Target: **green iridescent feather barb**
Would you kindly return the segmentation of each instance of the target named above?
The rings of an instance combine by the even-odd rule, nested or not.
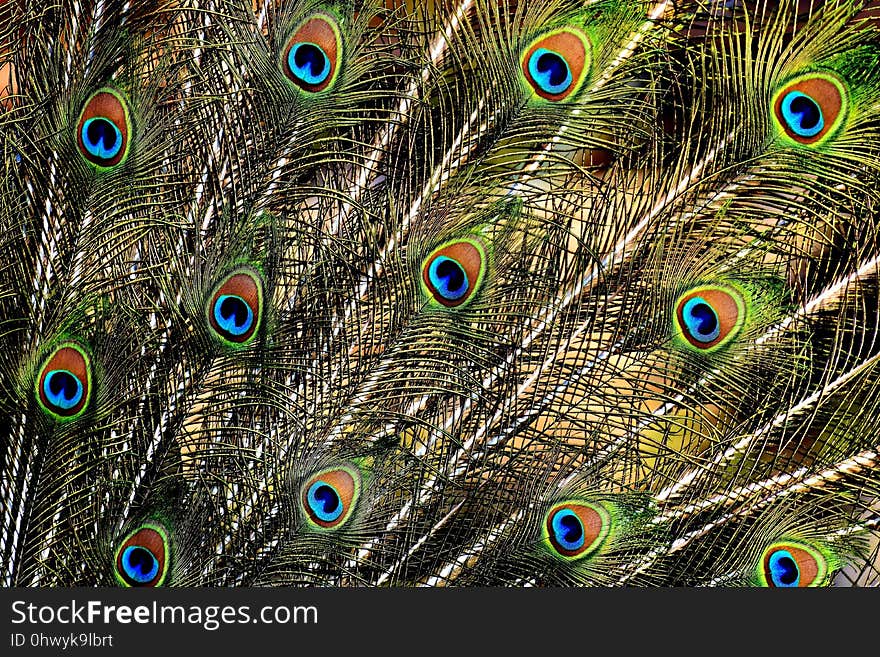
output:
[[[880,586],[880,394],[880,2],[850,0],[528,0],[335,0],[60,0],[51,4],[6,0],[0,7],[0,574],[4,586]]]

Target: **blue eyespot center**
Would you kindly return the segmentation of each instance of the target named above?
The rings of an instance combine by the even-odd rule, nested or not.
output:
[[[141,584],[150,582],[155,579],[159,572],[160,565],[159,561],[153,553],[147,548],[134,545],[125,548],[122,555],[122,563],[125,575],[135,582]]]
[[[682,312],[688,331],[693,338],[699,342],[708,343],[718,338],[720,334],[720,324],[718,316],[714,309],[701,297],[697,296],[687,301]]]
[[[825,123],[820,105],[809,96],[799,91],[791,91],[782,99],[781,108],[783,117],[787,125],[796,135],[806,138],[815,136],[823,130]]]
[[[46,399],[57,408],[68,410],[76,406],[82,399],[84,391],[82,383],[77,376],[67,370],[52,370],[46,376],[43,382],[43,389]]]
[[[236,295],[220,295],[217,299],[214,306],[214,318],[219,328],[232,336],[240,336],[244,334],[252,327],[254,320],[254,315],[253,311],[244,299]]]
[[[537,48],[529,58],[528,69],[532,78],[542,91],[549,94],[559,94],[567,90],[571,85],[573,81],[571,70],[564,58],[556,52],[542,48]]]
[[[576,513],[569,509],[563,509],[555,514],[552,520],[552,527],[555,539],[561,548],[568,551],[574,551],[583,547],[585,539],[585,533],[583,523]]]
[[[292,46],[288,54],[288,65],[291,72],[306,85],[318,85],[326,81],[331,72],[331,66],[330,59],[321,47],[313,43],[303,42]]]
[[[95,117],[85,121],[82,126],[82,142],[88,152],[97,159],[110,160],[117,156],[123,145],[123,139],[122,134],[118,127],[110,120],[102,117]]]
[[[431,264],[429,270],[429,276],[431,283],[443,298],[450,301],[461,299],[467,292],[470,284],[464,268],[456,261],[440,254]]]
[[[797,587],[800,582],[800,572],[795,559],[788,550],[778,550],[769,557],[770,576],[772,583],[777,587]]]
[[[344,511],[344,506],[339,494],[333,486],[319,479],[310,486],[307,495],[309,506],[318,519],[324,522],[332,522],[338,519]]]

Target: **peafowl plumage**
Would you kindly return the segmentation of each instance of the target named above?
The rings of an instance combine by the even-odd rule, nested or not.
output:
[[[851,0],[406,0],[56,0],[5,0],[0,5],[0,433],[2,440],[0,562],[4,586],[582,586],[880,585],[880,58],[880,3]]]

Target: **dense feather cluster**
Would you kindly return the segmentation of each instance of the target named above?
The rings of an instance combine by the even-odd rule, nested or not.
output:
[[[880,3],[851,0],[527,0],[254,0],[10,0],[0,3],[0,578],[5,586],[534,585],[880,585],[880,444],[876,419],[880,413]]]

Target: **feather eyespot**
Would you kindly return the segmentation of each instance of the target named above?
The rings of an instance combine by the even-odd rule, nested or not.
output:
[[[545,542],[554,554],[567,560],[581,559],[592,553],[602,545],[611,530],[611,517],[608,511],[602,506],[581,501],[567,501],[553,506],[545,517],[543,530]]]
[[[122,542],[116,552],[115,565],[116,578],[121,585],[129,587],[151,587],[160,586],[166,579],[169,563],[169,540],[165,529],[158,524],[147,523],[132,531]]]
[[[590,45],[585,35],[570,28],[565,28],[544,35],[529,45],[524,52],[521,63],[522,72],[530,88],[540,97],[555,102],[566,99],[579,88],[590,66]]]
[[[287,43],[283,51],[282,69],[286,77],[296,86],[310,93],[317,93],[325,90],[333,83],[337,76],[342,48],[340,32],[335,20],[328,15],[322,14],[312,17],[301,23]]]
[[[76,135],[77,146],[82,157],[100,169],[112,168],[124,162],[128,154],[132,129],[127,102],[119,92],[109,88],[102,88],[93,94],[85,104],[77,124]]]
[[[58,346],[45,360],[40,369],[36,378],[36,389],[38,402],[45,413],[57,420],[64,421],[75,419],[84,412],[90,400],[92,383],[90,358],[84,348],[73,342],[66,342]]]
[[[758,577],[761,584],[770,587],[803,587],[820,586],[824,584],[828,573],[828,563],[825,557],[816,549],[806,544],[792,541],[780,541],[769,546],[764,552],[761,559]]]
[[[243,346],[252,340],[258,330],[261,320],[263,294],[261,281],[255,270],[245,267],[236,270],[229,274],[214,289],[207,307],[208,322],[215,336],[228,346]]]
[[[814,73],[800,77],[788,83],[775,97],[773,105],[775,119],[785,134],[796,143],[803,145],[812,145],[822,141],[835,132],[844,120],[846,111],[846,92],[841,82],[831,75]]]
[[[360,487],[360,478],[357,472],[349,468],[342,467],[324,470],[312,476],[302,488],[302,503],[306,516],[311,524],[323,529],[334,529],[343,525],[350,517],[359,495]]]
[[[744,322],[745,314],[745,306],[742,298],[736,290],[715,286],[701,286],[691,290],[679,298],[675,306],[675,325],[677,333],[684,338],[689,345],[701,350],[711,350],[722,346],[735,337]]]
[[[422,266],[422,283],[429,294],[439,303],[447,307],[461,306],[470,300],[481,284],[484,277],[486,258],[484,249],[480,243],[474,240],[460,240],[447,243],[433,251]]]

